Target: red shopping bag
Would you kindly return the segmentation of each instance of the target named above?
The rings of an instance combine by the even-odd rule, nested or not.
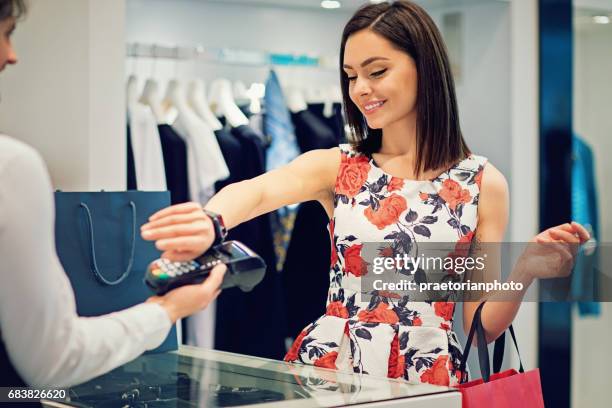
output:
[[[460,372],[464,374],[475,330],[477,334],[477,345],[480,369],[483,378],[465,382],[467,375],[463,376],[461,383],[456,386],[462,394],[462,408],[509,408],[519,406],[526,408],[544,408],[539,369],[535,369],[525,372],[519,355],[520,367],[518,373],[514,368],[499,373],[502,364],[505,344],[505,332],[495,341],[494,352],[494,373],[490,374],[489,356],[484,331],[481,320],[481,312],[484,302],[477,308],[470,330],[460,366]],[[512,325],[510,325],[509,330],[518,353],[518,346]]]

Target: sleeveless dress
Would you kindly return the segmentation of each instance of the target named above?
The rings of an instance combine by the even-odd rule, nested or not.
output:
[[[368,273],[367,264],[363,261],[361,252],[364,242],[391,242],[402,239],[417,242],[440,242],[470,245],[477,223],[477,210],[481,178],[487,158],[471,155],[452,166],[434,179],[420,181],[393,177],[377,166],[371,156],[356,152],[348,143],[340,147],[341,162],[335,184],[334,211],[329,227],[332,245],[330,284],[325,315],[310,324],[299,334],[284,360],[290,362],[296,362],[346,371],[404,379],[411,383],[428,383],[447,386],[457,384],[462,374],[458,370],[462,354],[461,347],[453,328],[454,302],[428,302],[410,301],[393,292],[379,290],[369,303],[355,301],[360,288],[361,277]]]

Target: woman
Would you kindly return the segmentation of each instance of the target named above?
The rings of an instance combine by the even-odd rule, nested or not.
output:
[[[74,295],[55,252],[54,233],[54,217],[52,187],[42,159],[31,147],[6,136],[0,135],[0,258],[2,262],[2,284],[0,288],[0,366],[2,370],[2,386],[26,386],[67,387],[87,380],[111,370],[160,345],[177,319],[185,317],[203,308],[218,295],[225,267],[214,270],[212,276],[201,284],[179,288],[161,297],[152,297],[147,302],[113,314],[91,318],[81,318],[76,315]],[[17,63],[17,57],[11,45],[11,38],[18,17],[25,12],[23,0],[0,0],[0,70]]]
[[[300,332],[285,360],[391,377],[402,377],[413,383],[456,384],[463,374],[458,371],[461,351],[453,329],[454,302],[407,302],[393,293],[381,293],[368,305],[355,302],[362,276],[366,274],[361,252],[363,242],[390,242],[394,248],[402,247],[402,241],[468,243],[475,239],[484,242],[501,242],[508,220],[508,188],[504,176],[485,158],[471,153],[460,130],[453,80],[443,41],[434,23],[422,8],[407,1],[363,6],[350,20],[343,31],[340,54],[341,81],[346,117],[355,137],[350,145],[305,153],[286,166],[250,180],[227,186],[207,203],[206,210],[220,214],[228,228],[288,204],[317,199],[327,212],[332,243],[331,278],[326,314]],[[190,259],[209,247],[214,237],[209,220],[197,204],[187,203],[159,211],[143,229],[143,238],[154,240],[167,258]],[[481,316],[488,341],[495,339],[511,324],[520,304],[519,300],[511,302],[487,302]],[[535,238],[537,242],[558,241],[577,245],[588,239],[588,233],[577,223],[551,228]],[[534,278],[558,276],[562,271],[518,268],[508,278],[527,288]],[[464,302],[464,329],[470,326],[478,302]],[[566,259],[572,255],[562,247],[557,249]],[[202,219],[209,225],[200,228]],[[489,259],[487,268],[494,268]]]

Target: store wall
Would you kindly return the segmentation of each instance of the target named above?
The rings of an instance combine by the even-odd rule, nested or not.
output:
[[[123,0],[53,0],[29,0],[29,14],[19,24],[14,36],[14,45],[19,57],[18,65],[7,68],[0,76],[0,131],[22,140],[36,148],[42,155],[50,171],[54,187],[65,190],[125,189],[126,159],[123,76],[125,4]]]
[[[263,51],[279,53],[306,54],[332,58],[335,63],[338,52],[342,28],[350,16],[350,12],[333,10],[323,11],[298,8],[212,3],[194,0],[127,0],[126,42],[131,43],[188,46],[220,47],[240,50]],[[130,58],[127,62],[127,74],[136,73],[143,80],[152,75],[163,82],[176,76],[186,79],[199,77],[207,81],[222,77],[235,81],[240,80],[248,83],[265,81],[269,67],[238,66],[226,64],[222,65],[197,61],[178,62],[160,59],[155,62],[149,58],[140,58],[136,61]],[[326,69],[304,67],[276,68],[282,81],[298,81],[303,84],[336,84],[338,80],[338,68]]]

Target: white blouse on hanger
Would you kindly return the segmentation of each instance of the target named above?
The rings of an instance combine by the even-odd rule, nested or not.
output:
[[[130,129],[130,137],[132,146],[137,189],[143,191],[165,191],[167,188],[164,161],[157,121],[152,112],[150,107],[138,102],[128,102],[128,121]]]

